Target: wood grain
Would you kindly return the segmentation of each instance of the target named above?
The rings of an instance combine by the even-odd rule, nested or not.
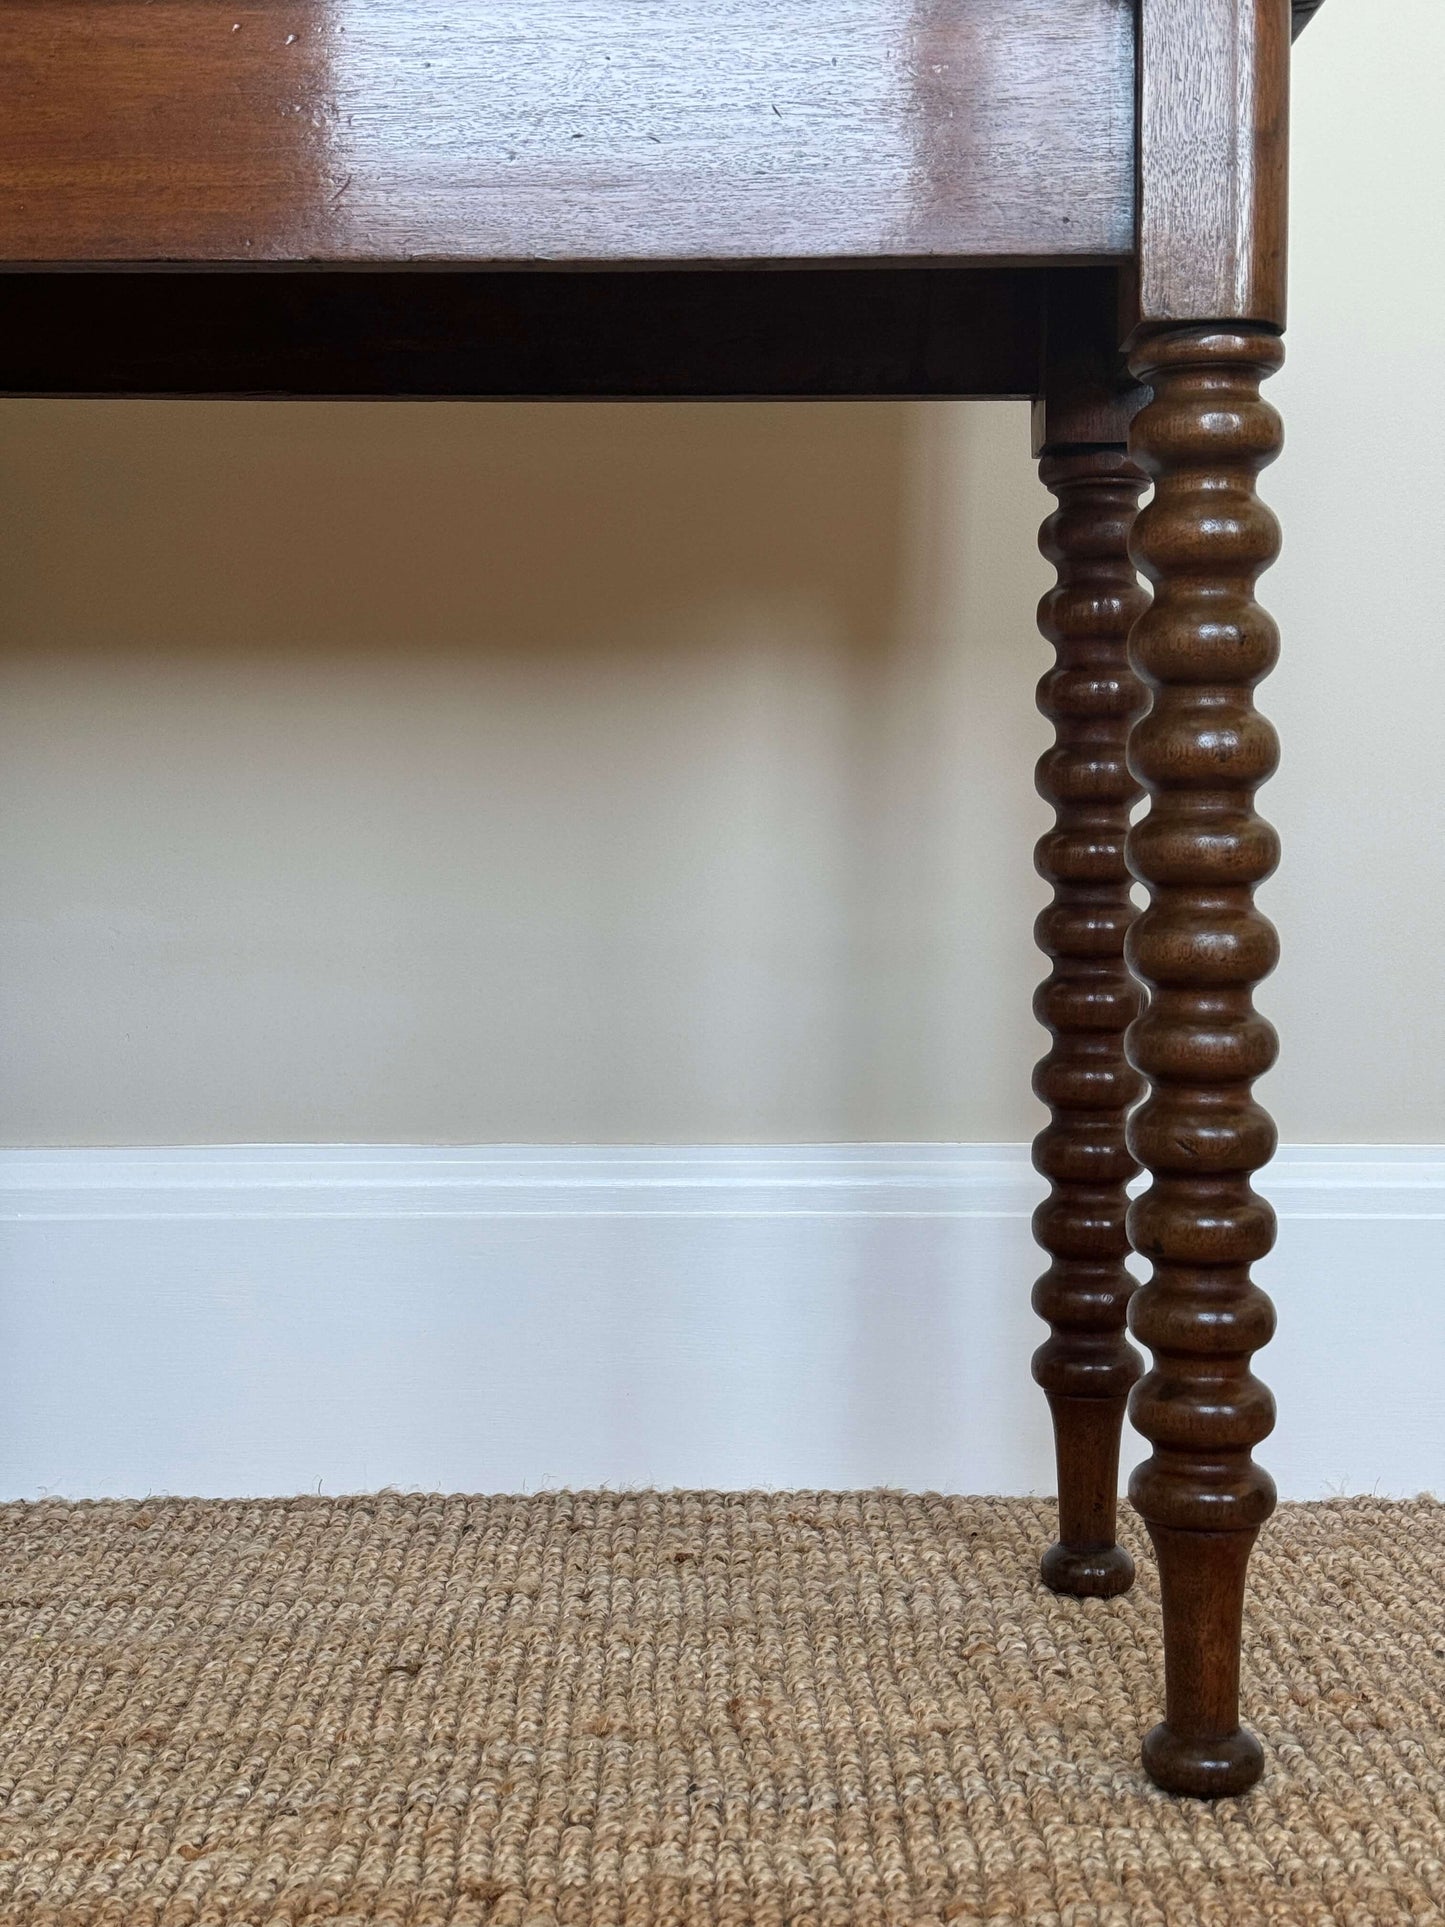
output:
[[[1145,327],[1173,321],[1251,321],[1282,328],[1285,322],[1288,101],[1291,20],[1290,0],[1141,0],[1139,53],[1138,325]]]
[[[0,262],[616,263],[1125,257],[1133,247],[1133,7],[1127,0],[587,0],[135,0],[10,0],[0,12]]]

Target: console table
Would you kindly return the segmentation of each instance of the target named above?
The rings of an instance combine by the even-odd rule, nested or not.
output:
[[[1272,1153],[1275,1130],[1251,1091],[1276,1049],[1251,992],[1275,961],[1275,934],[1251,901],[1277,854],[1253,797],[1276,763],[1275,736],[1251,700],[1278,641],[1253,592],[1279,541],[1255,480],[1280,447],[1279,419],[1259,391],[1283,352],[1289,46],[1315,0],[1039,0],[9,0],[0,15],[0,390],[12,395],[598,397],[1032,397],[1041,478],[1057,500],[1040,540],[1058,575],[1039,612],[1057,659],[1039,693],[1057,735],[1038,772],[1057,819],[1037,851],[1054,893],[1037,933],[1052,966],[1036,1006],[1054,1041],[1034,1084],[1052,1114],[1035,1157],[1052,1190],[1035,1223],[1049,1262],[1033,1300],[1052,1332],[1034,1359],[1057,1440],[1060,1528],[1041,1571],[1057,1591],[1111,1596],[1133,1578],[1114,1527],[1124,1401],[1153,1450],[1129,1486],[1159,1558],[1166,1648],[1165,1717],[1143,1741],[1146,1767],[1162,1788],[1202,1797],[1243,1792],[1261,1773],[1261,1748],[1238,1720],[1238,1671],[1246,1561],[1275,1493],[1250,1451],[1272,1428],[1272,1399],[1249,1368],[1273,1321],[1249,1266],[1270,1248],[1274,1218],[1250,1180]],[[1131,1244],[1153,1267],[1137,1291],[1123,1261]],[[1152,1182],[1131,1206],[1125,1188],[1142,1166]],[[1153,1359],[1143,1377],[1125,1322]]]

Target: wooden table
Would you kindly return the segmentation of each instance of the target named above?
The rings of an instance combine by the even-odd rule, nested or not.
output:
[[[1054,1040],[1034,1083],[1052,1113],[1035,1158],[1053,1188],[1035,1223],[1050,1262],[1033,1299],[1052,1332],[1034,1359],[1057,1439],[1061,1537],[1043,1556],[1043,1580],[1060,1592],[1111,1596],[1130,1585],[1132,1564],[1113,1536],[1123,1405],[1154,1449],[1129,1486],[1160,1561],[1166,1650],[1166,1718],[1144,1739],[1145,1766],[1163,1788],[1203,1796],[1242,1792],[1262,1771],[1259,1743],[1238,1722],[1238,1675],[1245,1565],[1275,1493],[1250,1451],[1272,1428],[1272,1401],[1249,1367],[1273,1320],[1249,1267],[1271,1247],[1274,1217],[1250,1185],[1276,1137],[1251,1088],[1277,1048],[1251,992],[1276,961],[1275,933],[1251,901],[1277,854],[1253,795],[1276,765],[1276,738],[1251,701],[1278,641],[1253,592],[1279,541],[1255,480],[1280,447],[1279,419],[1259,390],[1282,360],[1290,0],[10,0],[0,12],[0,388],[7,394],[562,397],[1032,396],[1041,477],[1058,500],[1041,540],[1059,575],[1039,614],[1057,658],[1039,693],[1057,735],[1038,772],[1057,819],[1037,853],[1055,894],[1037,929],[1052,966],[1036,1005]],[[1123,1263],[1130,1242],[1154,1267],[1137,1291]],[[1125,1186],[1142,1164],[1153,1182],[1126,1213]],[[1141,1379],[1125,1319],[1154,1361]],[[1148,886],[1149,908],[1133,911],[1129,876]]]

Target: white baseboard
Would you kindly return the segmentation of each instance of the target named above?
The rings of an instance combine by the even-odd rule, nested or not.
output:
[[[1053,1489],[1048,1422],[1027,1361],[1042,1332],[1026,1302],[1038,1266],[1027,1218],[1041,1191],[1023,1146],[556,1148],[277,1147],[0,1151],[0,1496],[196,1493],[217,1496],[400,1487],[518,1491],[546,1484],[847,1487],[879,1484],[1010,1493]],[[1259,1272],[1280,1307],[1280,1332],[1260,1366],[1279,1397],[1280,1427],[1261,1453],[1287,1497],[1445,1490],[1445,1147],[1290,1148],[1271,1167],[1265,1187],[1281,1213],[1280,1246]]]

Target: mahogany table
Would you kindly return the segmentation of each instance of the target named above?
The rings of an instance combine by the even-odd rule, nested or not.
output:
[[[1033,1367],[1053,1409],[1061,1536],[1043,1557],[1043,1580],[1061,1593],[1115,1595],[1133,1576],[1114,1529],[1123,1405],[1154,1449],[1129,1486],[1160,1563],[1166,1655],[1165,1718],[1143,1741],[1146,1768],[1164,1789],[1205,1796],[1242,1792],[1261,1772],[1261,1748],[1237,1716],[1245,1564],[1275,1493],[1250,1451],[1272,1428],[1272,1401],[1249,1367],[1273,1320],[1249,1266],[1270,1248],[1274,1217],[1250,1184],[1276,1137],[1251,1088],[1277,1048],[1251,990],[1275,963],[1276,936],[1251,899],[1276,862],[1276,837],[1253,809],[1277,746],[1251,695],[1276,656],[1277,632],[1253,595],[1279,534],[1254,485],[1280,446],[1280,421],[1259,390],[1280,363],[1285,306],[1286,120],[1291,41],[1312,1],[1255,0],[5,0],[0,26],[0,383],[6,394],[487,397],[1032,396],[1042,479],[1058,500],[1041,540],[1059,575],[1039,614],[1057,657],[1039,692],[1057,735],[1038,772],[1057,819],[1037,851],[1054,896],[1037,929],[1052,968],[1036,1005],[1054,1040],[1034,1083],[1053,1116],[1035,1151],[1052,1191],[1035,1224],[1050,1261],[1033,1301],[1052,1329]],[[1131,1243],[1153,1266],[1137,1291],[1123,1261]],[[1125,1187],[1142,1165],[1152,1182],[1126,1212]],[[1142,1379],[1125,1321],[1154,1359]]]

